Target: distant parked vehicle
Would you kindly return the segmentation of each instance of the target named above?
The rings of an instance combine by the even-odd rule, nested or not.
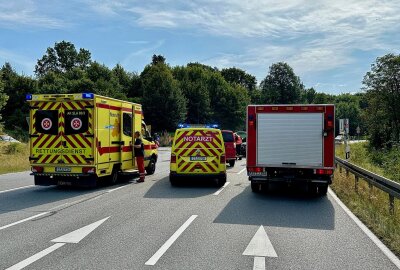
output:
[[[222,134],[224,142],[226,155],[226,162],[229,163],[230,167],[234,167],[236,158],[236,148],[234,135],[233,131],[229,130],[222,130]]]
[[[11,142],[19,143],[21,142],[12,137],[8,135],[2,134],[4,135],[0,135],[0,141]]]
[[[335,143],[340,144],[344,141],[344,139],[343,135],[339,135],[335,137]]]

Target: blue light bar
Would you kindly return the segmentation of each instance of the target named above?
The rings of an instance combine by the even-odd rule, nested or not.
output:
[[[32,100],[32,94],[26,94],[26,100]]]
[[[189,128],[192,126],[189,124],[180,123],[179,125],[178,123],[178,128]]]
[[[94,94],[92,93],[82,93],[82,98],[87,99],[93,99],[94,98]]]

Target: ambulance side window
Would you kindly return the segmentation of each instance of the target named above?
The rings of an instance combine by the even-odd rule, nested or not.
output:
[[[123,134],[127,136],[132,136],[132,114],[127,113],[123,113]]]
[[[37,132],[47,134],[57,135],[58,133],[58,111],[56,110],[37,110],[35,114],[35,128]]]

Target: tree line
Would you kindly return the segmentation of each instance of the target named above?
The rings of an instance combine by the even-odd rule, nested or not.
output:
[[[151,61],[140,74],[128,71],[118,64],[111,69],[96,61],[92,60],[90,51],[81,47],[78,51],[73,43],[62,41],[48,48],[42,58],[38,59],[34,72],[35,76],[18,75],[9,63],[5,63],[0,71],[0,120],[5,130],[26,134],[28,129],[26,119],[28,108],[25,98],[25,93],[38,94],[62,94],[82,92],[90,92],[142,104],[146,121],[151,124],[154,131],[173,131],[179,123],[218,123],[222,128],[236,130],[245,130],[246,105],[251,104],[291,104],[306,103],[313,104],[336,103],[336,119],[350,118],[350,135],[356,135],[356,127],[359,126],[363,135],[368,135],[374,147],[390,147],[400,141],[400,109],[398,105],[400,100],[400,56],[391,54],[378,58],[364,78],[363,83],[364,87],[360,93],[334,95],[318,92],[312,88],[306,88],[290,66],[284,62],[275,63],[270,66],[265,78],[258,85],[256,77],[236,67],[220,69],[198,63],[189,63],[184,66],[170,66],[163,55],[153,55]]]

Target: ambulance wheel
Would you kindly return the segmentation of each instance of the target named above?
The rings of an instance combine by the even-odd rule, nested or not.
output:
[[[153,157],[152,159],[151,157],[148,167],[145,168],[147,173],[147,175],[151,175],[154,174],[156,167],[156,162]]]
[[[115,185],[118,181],[118,168],[117,168],[114,166],[112,173],[110,176],[109,181],[111,185]]]
[[[235,164],[235,160],[229,160],[229,163],[230,167],[234,167]]]

